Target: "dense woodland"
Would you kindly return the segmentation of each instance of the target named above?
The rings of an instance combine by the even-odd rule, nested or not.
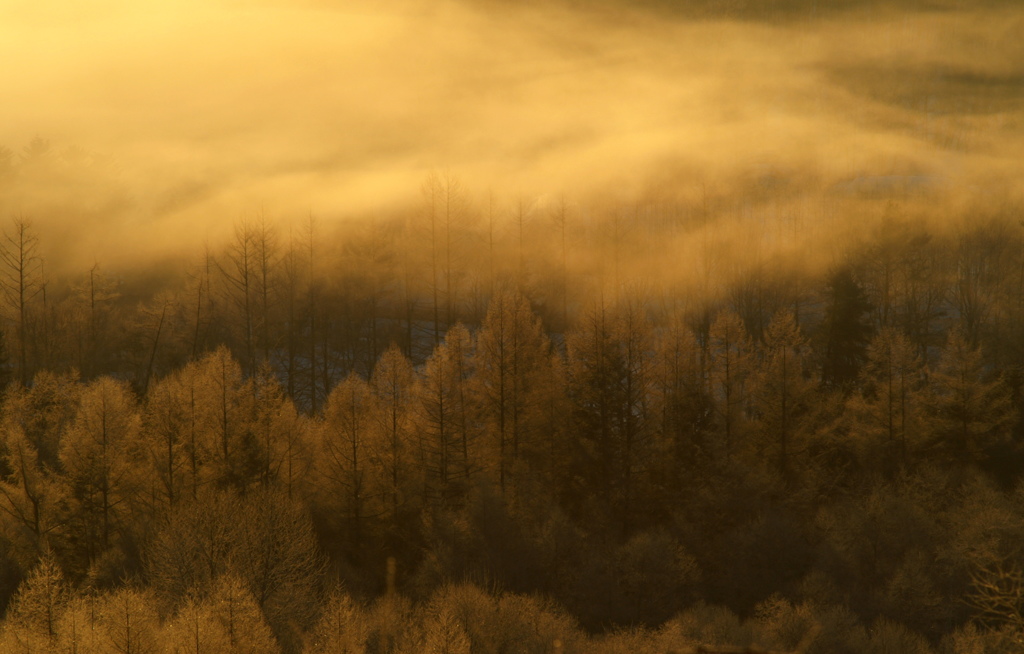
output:
[[[1024,637],[1024,438],[1020,417],[1024,379],[1024,235],[1015,210],[973,208],[938,222],[919,207],[939,200],[910,196],[843,200],[861,213],[862,231],[836,238],[835,256],[816,266],[805,252],[768,247],[800,226],[771,222],[764,188],[731,203],[708,192],[670,202],[661,196],[611,204],[474,198],[449,174],[427,179],[418,206],[392,215],[331,222],[309,216],[286,221],[258,212],[236,221],[232,239],[200,249],[189,262],[112,271],[100,263],[78,270],[44,258],[46,241],[30,214],[8,217],[0,250],[5,385],[0,417],[0,650],[6,652],[662,652],[711,644],[814,652],[1018,652]],[[728,214],[740,217],[747,241],[766,244],[730,258],[714,229]],[[50,147],[38,140],[0,171],[11,179]],[[691,238],[704,263],[663,250]],[[640,264],[653,257],[658,276]]]

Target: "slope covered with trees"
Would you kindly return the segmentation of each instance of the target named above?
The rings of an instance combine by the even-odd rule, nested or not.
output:
[[[487,652],[662,651],[714,644],[814,651],[1010,651],[1021,639],[1024,445],[1020,416],[1024,363],[1024,234],[1008,210],[939,223],[909,200],[901,216],[864,201],[880,215],[816,265],[787,255],[769,225],[756,256],[719,256],[727,238],[701,204],[644,197],[631,206],[516,202],[496,219],[451,177],[430,178],[419,206],[402,215],[331,225],[307,218],[287,229],[263,214],[240,220],[229,242],[206,248],[185,273],[148,285],[97,266],[50,277],[41,236],[26,217],[9,221],[1,247],[5,389],[0,414],[0,646],[5,651]],[[694,262],[664,250],[685,240],[705,253]],[[668,262],[696,269],[673,275]]]

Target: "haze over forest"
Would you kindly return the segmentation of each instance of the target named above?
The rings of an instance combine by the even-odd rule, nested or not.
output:
[[[1011,0],[525,0],[100,0],[0,1],[0,652],[413,654],[737,651],[963,654],[1019,651],[1024,624],[1024,9]]]
[[[664,199],[691,213],[705,195],[726,204],[713,213],[729,221],[752,202],[768,220],[787,217],[813,227],[848,212],[865,217],[841,190],[871,190],[876,177],[901,176],[911,181],[878,181],[884,191],[923,187],[952,202],[1017,199],[1021,175],[1021,16],[1011,3],[838,3],[770,3],[775,9],[703,11],[687,3],[593,4],[474,2],[101,2],[5,2],[0,9],[0,57],[11,63],[0,75],[7,101],[0,110],[0,140],[18,159],[33,136],[49,140],[63,168],[59,177],[25,175],[2,195],[4,213],[31,216],[58,264],[73,259],[78,266],[192,253],[206,241],[221,243],[236,220],[262,211],[275,222],[300,219],[310,212],[330,223],[419,207],[421,183],[431,171],[446,171],[463,181],[479,213],[491,193],[502,209],[522,197],[530,208],[549,206],[557,196],[591,207]]]

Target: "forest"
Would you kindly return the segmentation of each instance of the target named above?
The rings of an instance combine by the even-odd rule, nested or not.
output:
[[[1024,651],[1024,11],[1011,0],[551,0],[93,0],[0,1],[0,472],[0,651],[4,654],[697,654],[980,654]]]
[[[814,652],[1015,652],[1024,634],[1022,386],[1024,382],[1024,241],[1019,206],[955,202],[938,190],[829,189],[815,210],[833,212],[827,232],[787,210],[785,184],[756,179],[745,194],[702,187],[680,195],[652,191],[631,201],[501,198],[469,189],[450,173],[429,174],[408,210],[328,224],[311,215],[282,220],[258,211],[236,220],[229,236],[171,264],[159,261],[113,273],[99,263],[74,271],[45,259],[45,238],[26,215],[5,223],[0,257],[5,381],[0,426],[0,641],[4,652],[665,652],[719,646]],[[24,184],[36,165],[67,172],[68,156],[38,137],[11,160],[9,186]]]

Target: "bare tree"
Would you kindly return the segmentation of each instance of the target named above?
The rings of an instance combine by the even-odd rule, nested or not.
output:
[[[30,378],[30,367],[28,361],[28,336],[29,304],[42,289],[42,259],[39,253],[39,244],[38,237],[29,220],[22,217],[12,219],[10,231],[5,230],[0,245],[0,285],[15,323],[15,331],[18,342],[18,375],[22,385],[27,385]]]

